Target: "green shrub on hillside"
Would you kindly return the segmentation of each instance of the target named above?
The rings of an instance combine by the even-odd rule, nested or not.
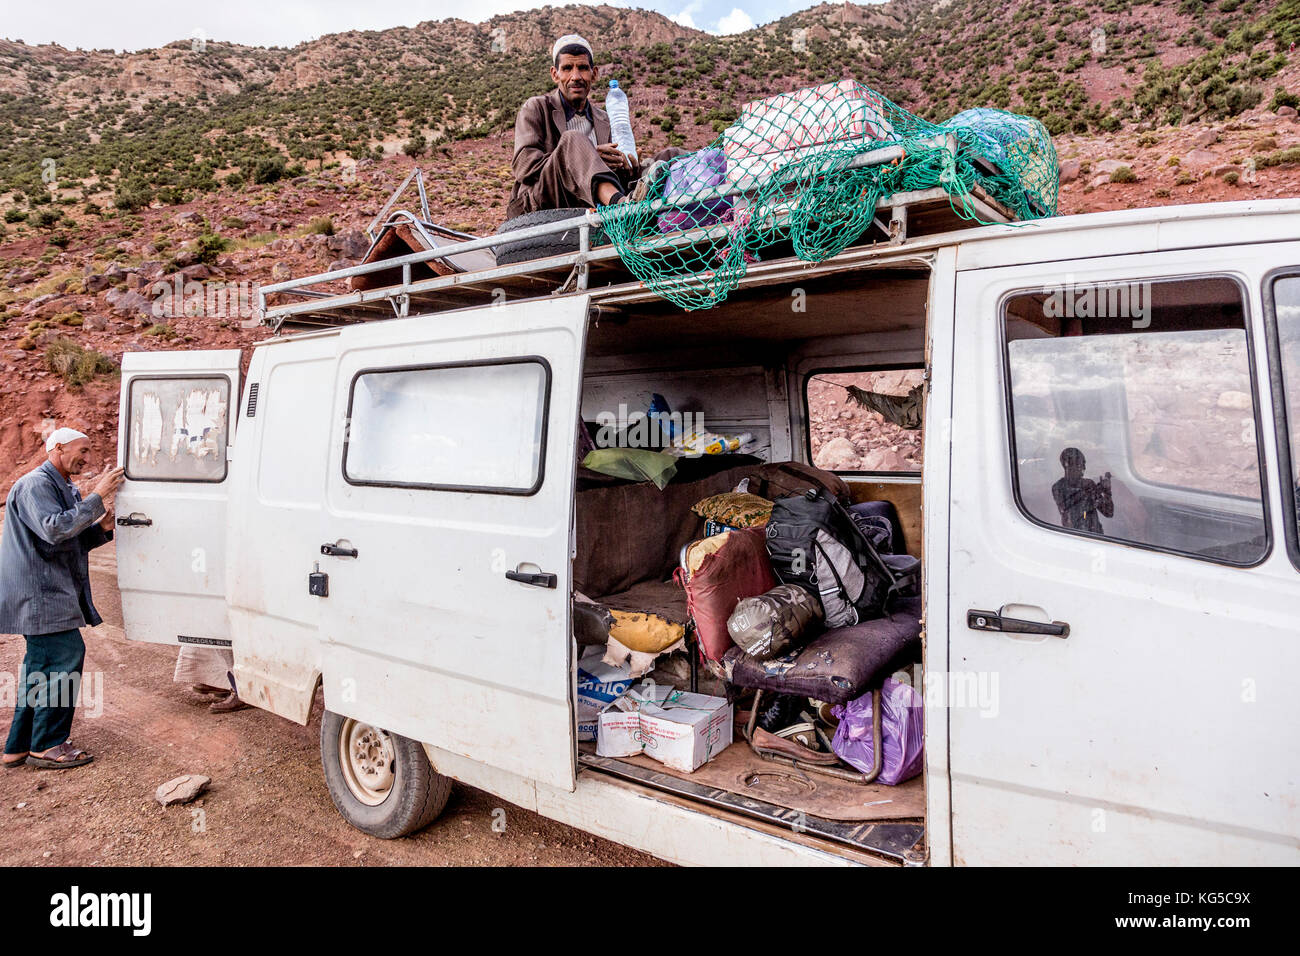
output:
[[[285,177],[286,171],[286,163],[283,157],[265,157],[259,160],[253,165],[251,174],[249,178],[255,185],[264,185],[276,182]]]
[[[88,349],[68,339],[57,339],[48,346],[44,355],[44,361],[48,369],[59,375],[71,388],[78,389],[98,376],[114,374],[119,371],[119,365],[109,357],[93,349]]]
[[[204,232],[197,239],[195,245],[195,253],[198,261],[208,264],[215,263],[220,254],[226,252],[230,247],[230,243],[226,238],[211,232]]]

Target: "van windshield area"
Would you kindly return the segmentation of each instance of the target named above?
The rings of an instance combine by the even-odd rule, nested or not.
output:
[[[1257,409],[1242,290],[1229,278],[1197,278],[1192,280],[1070,283],[1010,296],[1004,310],[1007,376],[1012,423],[1013,467],[1020,506],[1030,518],[1060,530],[1245,566],[1262,560],[1268,549],[1262,494],[1260,449],[1256,431]]]

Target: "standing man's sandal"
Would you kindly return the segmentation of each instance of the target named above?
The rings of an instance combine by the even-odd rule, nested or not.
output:
[[[27,758],[26,763],[32,766],[43,769],[69,769],[82,766],[92,762],[94,757],[78,749],[69,742],[65,742],[39,756],[32,754]]]
[[[0,763],[4,768],[9,769],[26,765],[29,754],[25,753],[20,755],[6,754],[0,759]],[[15,759],[8,759],[11,757]]]
[[[251,706],[240,699],[236,693],[231,693],[228,697],[223,700],[218,701],[210,705],[209,710],[214,713],[228,713],[252,708]]]

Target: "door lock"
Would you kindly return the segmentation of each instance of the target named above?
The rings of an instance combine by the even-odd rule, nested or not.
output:
[[[314,571],[309,574],[309,594],[315,596],[324,597],[328,597],[329,589],[329,578],[327,573],[324,573],[319,570],[319,561],[314,564]]]

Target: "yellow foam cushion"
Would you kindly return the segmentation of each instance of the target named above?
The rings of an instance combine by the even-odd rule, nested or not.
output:
[[[673,623],[658,615],[642,612],[611,610],[614,621],[608,635],[630,650],[645,653],[657,654],[683,638],[686,630],[682,624]]]

